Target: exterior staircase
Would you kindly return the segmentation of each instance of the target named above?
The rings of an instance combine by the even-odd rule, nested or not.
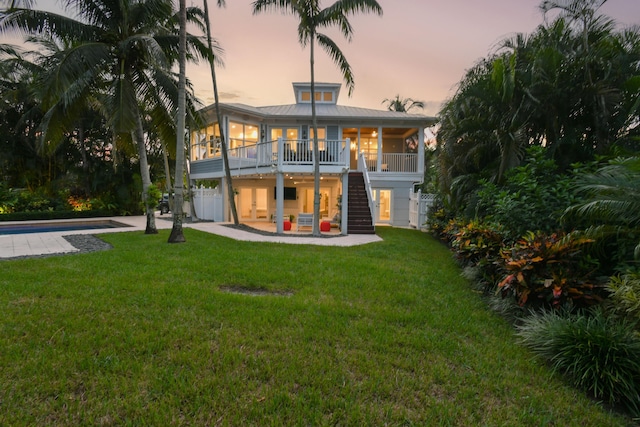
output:
[[[375,228],[373,224],[372,217],[370,210],[368,197],[362,172],[350,172],[348,179],[348,208],[347,229],[348,234],[375,234]]]

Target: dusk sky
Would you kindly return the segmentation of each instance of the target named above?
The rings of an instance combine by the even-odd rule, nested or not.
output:
[[[452,96],[457,83],[468,69],[493,49],[498,42],[519,32],[530,33],[543,21],[538,0],[378,0],[384,12],[382,17],[371,15],[354,16],[350,21],[355,32],[350,44],[339,33],[331,33],[351,64],[355,78],[355,91],[350,99],[343,87],[339,102],[345,105],[381,109],[383,100],[398,95],[425,101],[425,114],[435,115],[443,101]],[[271,12],[255,16],[251,15],[251,0],[227,0],[227,8],[210,10],[214,35],[225,50],[225,68],[220,70],[218,76],[222,102],[239,102],[258,106],[294,103],[292,81],[309,81],[309,51],[300,47],[297,37],[297,22],[294,17]],[[624,26],[640,25],[640,0],[610,0],[601,10]],[[341,74],[325,52],[316,50],[316,81],[342,82]],[[190,66],[188,74],[195,84],[198,97],[206,104],[213,103],[213,95],[208,69],[203,70]],[[332,1],[323,1],[323,7],[329,5]]]
[[[539,9],[540,0],[377,0],[383,9],[383,16],[359,15],[350,19],[355,34],[350,44],[336,31],[329,33],[345,54],[354,71],[355,89],[350,99],[344,87],[339,98],[339,104],[383,110],[382,100],[399,94],[403,98],[409,97],[426,102],[425,114],[435,115],[443,101],[453,95],[457,84],[467,70],[493,50],[498,42],[519,32],[530,33],[544,21]],[[226,0],[227,8],[217,9],[215,0],[210,0],[213,34],[225,51],[225,67],[218,69],[219,88],[222,102],[235,102],[258,106],[294,103],[292,82],[309,81],[309,51],[300,47],[297,37],[297,20],[292,16],[274,12],[252,15],[252,0]],[[609,0],[600,11],[615,19],[620,26],[640,25],[640,0]],[[208,66],[188,64],[187,77],[194,83],[196,94],[205,105],[213,102],[213,91]],[[343,82],[339,71],[324,51],[316,50],[316,82]],[[38,0],[35,7],[48,8],[54,0]],[[201,5],[199,0],[188,0],[187,4]],[[324,0],[322,6],[330,5],[333,0]]]

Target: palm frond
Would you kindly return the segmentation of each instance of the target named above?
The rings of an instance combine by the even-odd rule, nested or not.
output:
[[[257,0],[252,3],[252,10],[254,15],[264,12],[269,12],[282,11],[288,14],[293,14],[295,15],[298,10],[295,3],[297,2],[290,0]]]
[[[329,55],[333,61],[333,62],[337,64],[341,72],[348,90],[348,95],[351,96],[355,85],[354,78],[351,67],[342,51],[339,48],[335,42],[327,36],[321,33],[317,34],[318,45],[324,49]]]
[[[30,9],[14,9],[3,14],[0,19],[0,33],[12,31],[17,31],[26,34],[46,34],[64,41],[83,40],[99,40],[101,32],[99,28],[68,17],[63,15],[50,12]]]

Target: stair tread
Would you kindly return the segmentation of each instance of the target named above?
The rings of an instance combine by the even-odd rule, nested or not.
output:
[[[349,234],[375,234],[375,229],[370,210],[368,196],[365,186],[364,177],[361,172],[350,172],[349,175],[348,194],[349,194],[347,206],[348,206],[348,212],[347,225]]]

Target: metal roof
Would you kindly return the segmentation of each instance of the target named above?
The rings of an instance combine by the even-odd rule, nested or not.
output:
[[[352,123],[359,122],[369,122],[374,121],[386,124],[410,125],[427,127],[435,123],[436,118],[430,116],[385,110],[379,110],[331,104],[316,103],[316,115],[319,121],[346,122]],[[295,120],[311,120],[311,104],[294,104],[256,107],[238,103],[220,103],[221,112],[253,116],[261,121],[290,119]],[[203,110],[205,112],[214,111],[214,105],[210,105]]]

